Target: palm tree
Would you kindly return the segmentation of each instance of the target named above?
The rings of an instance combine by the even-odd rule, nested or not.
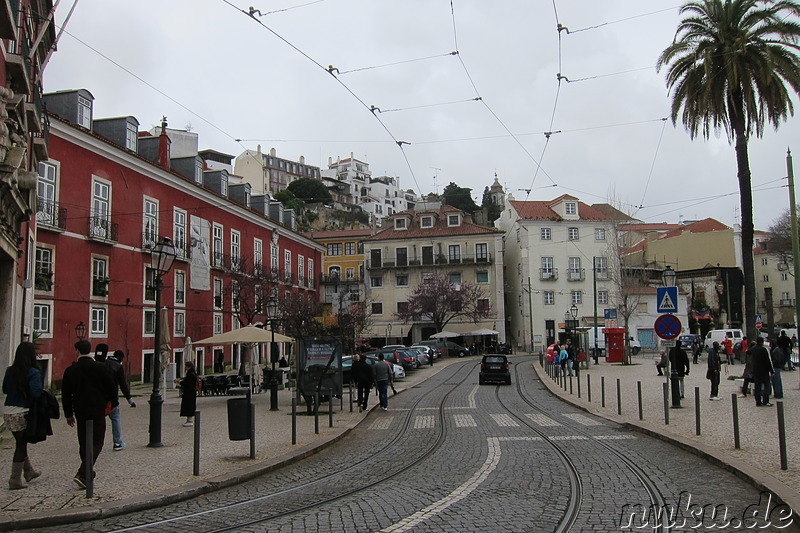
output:
[[[671,117],[674,124],[679,117],[692,138],[701,133],[707,139],[712,128],[716,134],[723,128],[735,147],[742,217],[742,255],[745,284],[745,328],[750,338],[756,338],[757,332],[755,328],[756,300],[753,261],[753,230],[751,176],[748,155],[748,139],[753,134],[761,138],[767,121],[777,129],[780,122],[793,114],[792,96],[787,85],[796,93],[800,92],[800,59],[797,54],[798,50],[800,4],[789,0],[692,0],[679,8],[683,19],[678,26],[673,43],[664,50],[658,59],[657,70],[667,66],[666,82],[672,93]]]

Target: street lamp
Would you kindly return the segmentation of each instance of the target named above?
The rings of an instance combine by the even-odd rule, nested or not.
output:
[[[681,408],[680,397],[680,377],[677,368],[678,364],[676,347],[670,348],[670,362],[671,368],[670,377],[672,400],[671,408]],[[662,282],[665,287],[674,287],[676,283],[677,274],[670,266],[666,266],[662,274]]]
[[[270,411],[278,411],[278,394],[275,363],[276,364],[278,357],[275,348],[275,328],[278,321],[278,312],[279,304],[277,299],[274,296],[269,298],[266,304],[266,310],[267,320],[270,326],[272,333],[272,340],[270,346],[271,375],[269,384],[270,388]]]
[[[84,340],[86,336],[87,327],[83,321],[79,322],[75,329],[75,331],[76,335],[79,340]]]
[[[151,268],[154,272],[155,278],[155,317],[154,340],[153,373],[153,390],[149,401],[150,407],[150,421],[149,432],[150,438],[148,447],[162,447],[161,436],[163,400],[160,389],[161,374],[160,353],[161,330],[160,317],[162,278],[171,268],[177,252],[169,237],[163,237],[153,248],[151,252]]]

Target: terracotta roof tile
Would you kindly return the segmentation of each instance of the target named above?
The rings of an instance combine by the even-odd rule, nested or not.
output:
[[[386,219],[391,225],[365,240],[374,241],[456,236],[465,235],[479,235],[483,234],[490,235],[503,233],[499,229],[482,226],[468,220],[469,215],[459,209],[445,205],[438,209],[419,212],[409,210],[394,214]],[[401,230],[395,229],[393,220],[401,215],[409,215],[413,217],[407,229]],[[429,228],[420,228],[420,220],[422,216],[428,216],[432,213],[440,214],[434,218],[434,225]],[[462,217],[460,226],[447,226],[447,214],[460,213]]]
[[[704,233],[708,232],[730,230],[731,228],[724,224],[712,218],[708,218],[689,224],[683,225],[660,236],[659,239],[669,238],[677,236],[686,231],[693,233]]]
[[[511,201],[510,203],[523,219],[528,220],[562,220],[562,217],[555,212],[551,207],[560,200],[566,198],[573,199],[575,198],[567,194],[551,201]],[[578,208],[579,220],[588,221],[606,221],[610,219],[604,213],[597,209],[582,202],[578,201]]]

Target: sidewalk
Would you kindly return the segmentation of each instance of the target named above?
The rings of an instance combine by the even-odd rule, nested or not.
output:
[[[72,480],[80,463],[75,429],[68,426],[63,416],[53,422],[53,434],[44,442],[29,446],[29,455],[35,467],[44,473],[23,490],[8,491],[6,483],[14,447],[13,437],[7,430],[3,431],[0,446],[0,531],[23,527],[29,528],[91,519],[161,505],[235,484],[273,470],[285,464],[302,459],[344,436],[363,419],[366,413],[350,412],[348,388],[341,401],[334,399],[334,426],[330,429],[327,404],[321,404],[319,420],[319,434],[314,434],[314,416],[297,416],[297,445],[291,443],[291,401],[295,391],[279,390],[279,411],[270,411],[270,391],[254,395],[256,426],[256,459],[250,459],[250,440],[230,441],[228,437],[227,400],[244,396],[199,396],[196,404],[201,416],[200,477],[192,476],[194,428],[181,426],[185,419],[179,416],[180,400],[176,389],[166,390],[162,412],[162,448],[149,448],[149,398],[152,387],[141,385],[132,388],[136,409],[121,402],[122,435],[127,447],[121,451],[112,450],[111,425],[107,423],[105,445],[96,465],[97,476],[94,487],[94,498],[88,500]],[[436,360],[433,368],[426,367],[407,373],[406,379],[394,383],[398,393],[433,375],[458,359]],[[377,408],[377,397],[370,395],[370,408]],[[298,404],[298,414],[305,413],[305,403]]]
[[[740,377],[744,364],[723,365],[719,394],[723,401],[709,401],[710,383],[705,377],[706,363],[704,359],[694,366],[685,380],[685,396],[679,409],[669,408],[669,425],[665,425],[663,385],[668,378],[658,376],[654,360],[645,355],[632,358],[632,365],[605,363],[602,357],[598,366],[590,361],[589,368],[580,370],[581,398],[577,397],[577,379],[573,377],[572,395],[567,381],[566,391],[540,366],[538,356],[534,361],[534,369],[549,390],[563,399],[587,411],[622,424],[632,429],[653,435],[685,448],[695,450],[700,456],[733,472],[760,489],[772,491],[798,514],[800,510],[800,443],[796,437],[800,432],[800,371],[782,371],[784,395],[782,400],[770,399],[774,407],[756,407],[752,392],[745,398],[737,398],[740,434],[740,450],[734,447],[732,395],[739,395],[742,379],[728,380],[732,376]],[[788,470],[781,470],[780,461],[777,407],[778,402],[783,402],[787,444]],[[696,435],[695,388],[699,386],[701,435]],[[643,420],[639,420],[637,382],[641,382]],[[601,381],[605,381],[605,407],[601,406]],[[591,404],[587,396],[587,375],[591,376]],[[618,414],[617,387],[618,379],[621,399],[621,415]]]

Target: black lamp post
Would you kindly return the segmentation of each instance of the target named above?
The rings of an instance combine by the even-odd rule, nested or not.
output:
[[[75,329],[75,331],[76,335],[79,340],[84,340],[86,336],[87,327],[83,321],[79,322]]]
[[[671,368],[670,377],[672,401],[670,406],[673,408],[681,408],[680,395],[680,377],[677,368],[677,355],[675,347],[670,349],[670,364]],[[662,282],[665,287],[675,287],[677,274],[670,266],[666,266],[666,267],[662,274]]]
[[[266,312],[267,318],[272,334],[272,340],[270,346],[270,351],[271,373],[269,387],[270,385],[270,411],[278,411],[278,394],[276,374],[277,351],[275,349],[275,330],[278,320],[278,309],[279,305],[276,297],[270,297],[266,304]]]
[[[160,298],[162,286],[162,278],[171,268],[177,252],[169,237],[164,237],[153,248],[151,254],[151,264],[155,277],[155,305],[156,309],[154,335],[153,378],[153,389],[149,402],[150,408],[149,442],[148,447],[162,447],[161,437],[163,400],[160,389],[161,374],[160,353],[160,336],[161,332],[160,315]]]

